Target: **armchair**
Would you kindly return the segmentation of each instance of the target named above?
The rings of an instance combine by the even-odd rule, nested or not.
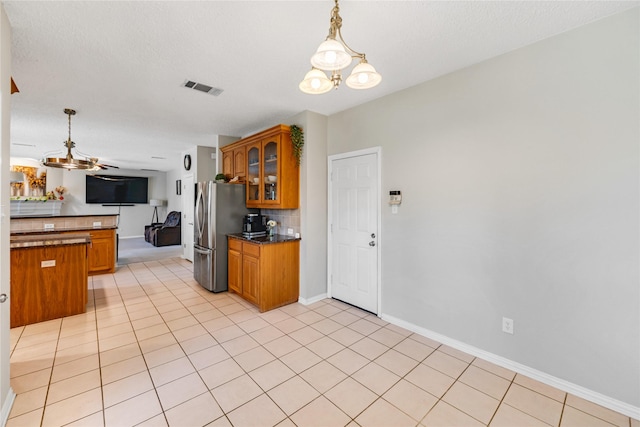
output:
[[[177,245],[181,244],[181,226],[180,222],[181,216],[181,212],[173,211],[168,214],[164,223],[155,223],[145,226],[145,240],[155,246],[162,246]]]

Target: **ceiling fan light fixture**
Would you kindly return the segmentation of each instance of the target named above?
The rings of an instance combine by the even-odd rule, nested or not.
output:
[[[68,115],[68,139],[63,144],[67,149],[67,153],[66,157],[44,157],[41,162],[43,166],[57,168],[61,168],[69,170],[98,170],[94,168],[100,169],[97,163],[99,159],[95,158],[90,158],[86,160],[75,159],[71,151],[75,146],[75,143],[71,139],[71,116],[76,114],[76,111],[72,109],[64,109],[64,113]]]

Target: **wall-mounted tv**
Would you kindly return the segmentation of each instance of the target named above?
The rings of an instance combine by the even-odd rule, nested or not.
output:
[[[86,204],[144,204],[148,203],[148,177],[105,175],[94,175],[86,174]]]

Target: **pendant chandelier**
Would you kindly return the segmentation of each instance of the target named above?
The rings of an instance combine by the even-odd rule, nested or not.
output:
[[[366,89],[371,88],[379,84],[382,78],[380,74],[367,61],[364,53],[357,52],[349,47],[344,40],[341,33],[342,19],[339,14],[338,0],[334,0],[336,5],[332,8],[329,34],[325,41],[321,43],[316,52],[311,58],[312,69],[306,74],[303,80],[299,85],[300,90],[309,94],[320,94],[328,92],[333,88],[337,89],[342,81],[341,71],[350,65],[353,59],[359,59],[359,63],[353,69],[346,81],[347,86],[353,89]],[[331,78],[327,77],[324,71],[331,71]]]
[[[89,157],[85,156],[86,160],[75,159],[71,151],[75,147],[75,143],[71,139],[71,116],[76,114],[76,111],[72,109],[64,109],[64,113],[68,115],[68,139],[63,143],[67,150],[66,157],[44,157],[41,163],[45,166],[57,168],[62,168],[70,170],[96,170],[100,169],[97,158]]]

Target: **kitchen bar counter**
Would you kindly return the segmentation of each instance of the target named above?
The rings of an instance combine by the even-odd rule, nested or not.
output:
[[[107,214],[105,215],[74,215],[31,217],[12,217],[10,223],[10,232],[12,241],[19,242],[14,238],[21,237],[27,239],[30,235],[34,241],[59,241],[54,244],[61,244],[59,234],[69,234],[71,239],[78,234],[90,234],[90,245],[88,249],[88,271],[90,275],[109,273],[114,273],[116,268],[117,234],[118,214]],[[68,241],[62,244],[69,245]]]
[[[70,226],[68,227],[62,227],[51,229],[23,230],[15,231],[11,230],[11,236],[40,236],[41,239],[43,235],[55,234],[57,233],[78,232],[98,230],[106,230],[117,229],[117,226],[101,226],[97,227],[87,226]]]
[[[258,244],[262,244],[281,243],[301,240],[299,237],[297,238],[293,236],[285,235],[281,235],[277,234],[272,236],[267,236],[248,238],[243,236],[242,233],[235,233],[233,234],[229,234],[228,237],[244,241]]]
[[[91,243],[90,234],[88,233],[61,233],[36,234],[14,235],[10,236],[10,248],[13,249],[34,247],[55,246],[86,244]]]
[[[70,219],[91,217],[105,217],[118,216],[113,214],[92,214],[90,215],[58,215],[54,216],[48,215],[26,216],[22,216],[18,215],[16,216],[12,216],[11,219],[45,219],[49,220],[52,218],[65,218]]]

